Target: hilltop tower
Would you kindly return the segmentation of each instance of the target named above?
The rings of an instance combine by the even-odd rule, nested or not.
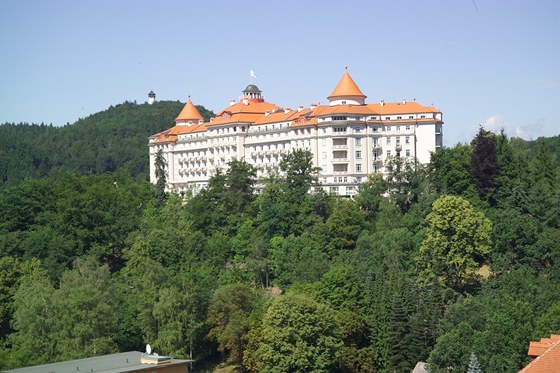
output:
[[[156,94],[155,94],[152,89],[148,94],[148,103],[149,105],[153,105],[155,102],[156,98]]]

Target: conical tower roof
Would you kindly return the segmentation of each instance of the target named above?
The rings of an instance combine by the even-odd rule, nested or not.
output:
[[[334,90],[328,98],[331,101],[337,98],[352,97],[360,97],[365,99],[368,96],[365,96],[351,77],[348,72],[347,67],[344,74],[338,83]]]
[[[200,120],[204,120],[202,116],[198,110],[192,102],[189,95],[187,102],[182,110],[178,116],[175,120],[176,124],[178,122],[197,122]]]

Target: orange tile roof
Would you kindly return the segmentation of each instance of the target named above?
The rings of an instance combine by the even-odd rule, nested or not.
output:
[[[371,109],[373,113],[380,114],[401,114],[424,113],[428,112],[433,113],[439,113],[439,110],[432,106],[425,106],[421,105],[414,101],[409,102],[385,103],[384,102],[384,106],[378,103],[374,104],[368,104],[367,106]]]
[[[230,115],[224,117],[220,116],[215,117],[212,121],[207,123],[208,126],[220,125],[223,124],[230,124],[239,122],[248,123],[253,123],[265,114],[261,113],[237,113]]]
[[[334,114],[361,114],[365,115],[376,114],[368,106],[360,105],[336,105],[334,106],[319,106],[315,109],[314,114],[318,116]]]
[[[302,127],[306,126],[315,125],[317,124],[317,118],[315,117],[307,117],[303,116],[297,119],[292,122],[291,121],[290,127],[294,128],[295,127]]]
[[[528,354],[530,356],[537,356],[533,361],[518,372],[521,373],[556,373],[560,371],[560,335],[551,335],[551,338],[543,338],[538,342],[530,342]]]
[[[193,128],[194,129],[190,132],[193,133],[197,133],[204,132],[208,131],[207,127],[208,123],[203,123],[199,125]]]
[[[290,110],[286,113],[284,110],[280,110],[275,112],[268,115],[262,115],[254,124],[256,125],[263,124],[280,122],[284,122],[289,120],[299,113],[295,110]]]
[[[241,102],[235,104],[225,108],[216,115],[216,117],[221,116],[224,112],[228,112],[232,114],[239,113],[258,113],[263,114],[268,111],[271,112],[274,110],[280,110],[281,108],[276,105],[266,102],[248,102],[247,106]]]
[[[182,110],[175,120],[176,123],[182,121],[189,121],[198,122],[199,120],[203,120],[203,118],[198,110],[192,102],[190,98],[190,96],[187,101],[187,102]]]
[[[338,83],[334,90],[328,98],[330,100],[337,97],[341,97],[356,96],[365,98],[368,97],[364,95],[358,87],[357,85],[351,77],[346,69],[344,74]]]
[[[155,135],[154,134],[154,139],[153,143],[160,143],[175,142],[177,139],[177,135],[169,134],[169,130],[162,132]]]

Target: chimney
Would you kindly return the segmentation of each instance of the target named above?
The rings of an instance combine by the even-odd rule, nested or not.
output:
[[[404,97],[402,103],[405,104],[407,103],[406,97],[405,99]]]
[[[243,102],[244,105],[248,105],[249,103],[248,99],[244,98],[242,102]]]
[[[288,107],[284,107],[284,113],[287,114],[290,110],[291,112],[291,108]]]
[[[235,101],[236,100],[232,99],[229,101],[229,105],[231,106],[235,105]]]
[[[269,116],[270,114],[270,112],[268,111],[265,112],[265,117]]]
[[[303,110],[304,106],[300,105],[299,107],[298,105],[298,112],[301,112]]]
[[[383,100],[384,99],[380,100],[380,106],[384,106],[385,105],[385,101]]]
[[[313,103],[311,104],[310,105],[310,109],[312,110],[316,108],[317,106],[317,104]]]

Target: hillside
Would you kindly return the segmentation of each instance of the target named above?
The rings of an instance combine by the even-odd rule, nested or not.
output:
[[[124,168],[136,181],[145,180],[149,170],[147,143],[148,136],[170,127],[185,103],[177,101],[160,101],[153,105],[125,102],[79,120],[73,124],[61,127],[41,124],[19,124],[7,123],[0,126],[0,188],[16,185],[26,178],[40,178],[66,171],[70,171],[80,175],[101,174]],[[199,110],[206,120],[214,114],[198,105]]]
[[[555,150],[556,138],[527,142],[480,130],[471,143],[438,150],[426,167],[398,158],[385,179],[373,174],[361,185],[354,199],[340,198],[313,187],[317,179],[312,153],[295,150],[282,160],[283,173],[265,181],[262,192],[255,195],[256,169],[243,161],[233,161],[225,172],[213,175],[206,189],[186,201],[174,195],[157,194],[148,182],[136,183],[124,170],[100,175],[78,176],[71,172],[40,179],[29,178],[0,193],[0,370],[17,367],[141,349],[149,342],[156,351],[182,358],[192,356],[200,373],[207,363],[238,372],[312,371],[331,372],[410,372],[418,361],[429,361],[433,372],[467,372],[473,352],[485,373],[515,372],[528,363],[527,342],[560,333],[560,170]],[[34,136],[68,141],[62,154],[97,154],[94,146],[124,144],[125,132],[115,132],[113,143],[107,136],[113,126],[108,118],[59,129],[46,126],[27,126]],[[111,117],[114,123],[131,122],[152,108],[126,104],[107,110],[122,113]],[[137,146],[145,148],[145,136]]]

